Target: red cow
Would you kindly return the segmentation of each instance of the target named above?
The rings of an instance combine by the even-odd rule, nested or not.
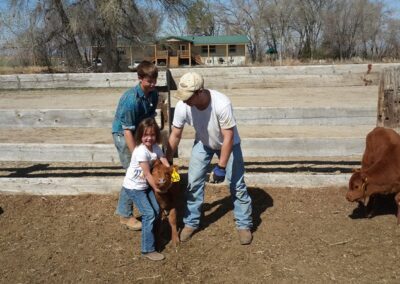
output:
[[[171,227],[171,240],[176,248],[179,243],[179,239],[177,225],[177,208],[180,194],[179,189],[179,183],[175,182],[172,182],[172,173],[175,168],[176,171],[176,166],[166,167],[160,160],[156,160],[153,166],[152,175],[159,189],[165,193],[159,193],[155,192],[156,198],[160,206],[162,213],[162,219],[166,218],[168,215],[168,220]],[[157,237],[160,239],[160,236]]]
[[[349,183],[349,190],[346,195],[346,199],[351,202],[358,201],[364,201],[368,198],[378,194],[383,194],[396,193],[395,200],[398,207],[397,216],[397,221],[400,225],[400,135],[392,129],[377,127],[366,136],[366,148],[362,158],[361,169],[356,170],[351,177]]]

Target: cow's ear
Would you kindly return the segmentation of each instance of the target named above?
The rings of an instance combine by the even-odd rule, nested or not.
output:
[[[179,169],[180,168],[176,165],[172,165],[173,169],[175,169],[175,171],[178,171]]]
[[[360,175],[363,181],[367,181],[367,173],[364,171],[360,171]]]
[[[356,173],[361,171],[361,168],[353,168],[352,171],[352,173]]]

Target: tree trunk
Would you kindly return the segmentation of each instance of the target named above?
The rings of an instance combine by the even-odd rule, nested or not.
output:
[[[110,72],[119,72],[119,59],[117,47],[117,40],[115,35],[108,28],[105,32],[104,37],[105,46],[104,53],[104,59],[103,63],[105,66],[105,71]]]
[[[79,50],[78,45],[75,38],[75,35],[71,28],[69,19],[65,11],[61,0],[53,0],[56,9],[60,17],[63,28],[67,36],[66,40],[66,44],[65,48],[67,65],[72,68],[83,67],[82,59]]]

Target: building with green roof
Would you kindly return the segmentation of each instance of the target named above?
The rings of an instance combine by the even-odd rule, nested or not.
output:
[[[195,65],[210,66],[238,66],[246,64],[247,48],[249,41],[246,35],[225,35],[223,36],[169,36],[161,39],[156,42],[138,45],[132,45],[119,39],[118,44],[118,50],[119,62],[121,70],[135,68],[135,62],[146,60],[153,62],[159,66],[165,66],[171,68],[183,66],[191,66]],[[91,46],[88,52],[90,60],[99,59],[104,52],[104,46]]]
[[[227,35],[223,36],[171,36],[163,38],[154,44],[154,48],[152,60],[154,62],[158,65],[164,65],[170,67],[201,65],[212,66],[231,66],[246,65],[247,46],[249,40],[246,35]]]

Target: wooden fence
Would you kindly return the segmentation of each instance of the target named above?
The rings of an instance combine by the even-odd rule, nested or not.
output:
[[[378,110],[377,125],[385,127],[392,128],[400,132],[400,67],[395,68],[387,68],[382,72],[380,82],[379,89],[378,106]]]

